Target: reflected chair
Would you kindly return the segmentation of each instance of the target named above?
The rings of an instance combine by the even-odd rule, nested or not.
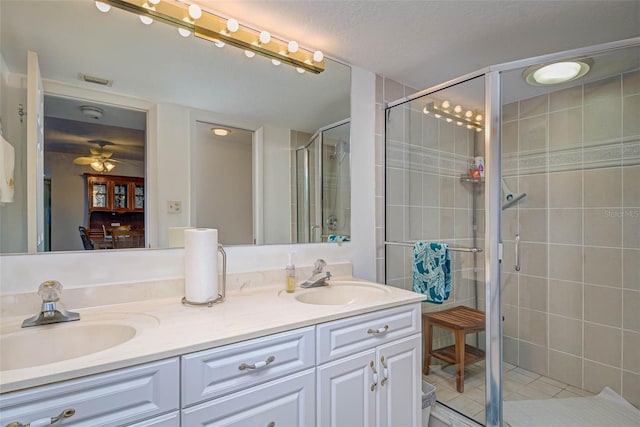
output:
[[[89,237],[89,236],[88,232],[86,228],[82,226],[78,227],[81,239],[85,250],[94,250],[94,244]]]
[[[112,241],[114,249],[127,248],[134,248],[139,247],[138,242],[138,237],[133,234],[130,229],[130,226],[120,226],[112,228],[111,233]]]

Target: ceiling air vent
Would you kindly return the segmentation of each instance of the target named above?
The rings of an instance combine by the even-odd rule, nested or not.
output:
[[[110,87],[112,86],[113,82],[112,80],[102,78],[83,74],[79,72],[78,77],[78,78],[83,81],[90,83],[102,85]]]

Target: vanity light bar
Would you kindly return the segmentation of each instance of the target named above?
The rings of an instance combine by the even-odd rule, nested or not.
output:
[[[157,3],[145,0],[96,0],[96,2],[106,4],[142,16],[191,32],[197,37],[219,44],[220,42],[267,57],[279,63],[285,63],[295,67],[299,70],[304,70],[317,74],[323,72],[325,68],[324,58],[320,52],[316,52],[316,59],[322,59],[318,61],[314,61],[314,52],[301,48],[289,50],[289,43],[270,37],[267,43],[260,42],[260,32],[239,24],[237,31],[230,32],[227,28],[228,20],[203,10],[201,16],[197,19],[191,18],[189,14],[189,5],[175,0],[161,0]]]
[[[431,102],[425,105],[423,109],[423,114],[431,114],[436,118],[445,120],[450,123],[454,123],[460,126],[466,125],[467,129],[472,129],[478,132],[482,131],[482,115],[469,110],[465,113],[463,113],[464,109],[460,105],[456,105],[453,110],[451,110],[449,101],[443,101],[439,106],[435,102]]]

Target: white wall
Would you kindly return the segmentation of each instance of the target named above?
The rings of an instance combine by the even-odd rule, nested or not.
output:
[[[353,159],[352,196],[353,241],[341,244],[273,245],[233,247],[228,247],[228,272],[241,272],[284,267],[289,252],[296,251],[296,264],[300,266],[312,265],[316,258],[323,257],[329,264],[348,261],[353,262],[355,276],[375,280],[375,260],[374,131],[375,75],[368,71],[352,67],[352,123],[352,155]],[[40,282],[50,279],[60,280],[67,288],[146,280],[183,277],[184,253],[182,249],[163,250],[135,250],[94,253],[89,251],[83,252],[28,255],[0,255],[0,289],[1,293],[34,292]],[[179,183],[188,188],[188,177],[172,173],[176,164],[182,167],[188,167],[188,152],[189,129],[174,129],[170,123],[176,123],[176,115],[187,114],[171,106],[159,106],[156,118],[159,122],[157,164],[158,197],[160,206],[171,197],[184,197],[184,190],[178,192]],[[171,152],[162,151],[162,144],[172,140],[186,142]],[[158,212],[158,218],[163,217],[162,212]],[[186,213],[188,203],[183,204]],[[164,216],[165,226],[168,219]]]
[[[290,140],[291,130],[270,125],[264,126],[263,141],[263,218],[264,242],[269,244],[290,243],[291,239],[290,178]]]

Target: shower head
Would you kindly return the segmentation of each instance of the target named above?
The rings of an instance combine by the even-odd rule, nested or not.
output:
[[[527,196],[527,194],[523,193],[515,197],[514,194],[510,189],[506,183],[503,177],[502,182],[502,188],[504,200],[505,202],[502,207],[502,211],[512,206]]]
[[[526,192],[521,194],[515,197],[511,194],[509,194],[510,198],[511,199],[507,199],[507,202],[502,205],[502,210],[504,210],[512,206],[518,202],[526,197],[527,196]]]

